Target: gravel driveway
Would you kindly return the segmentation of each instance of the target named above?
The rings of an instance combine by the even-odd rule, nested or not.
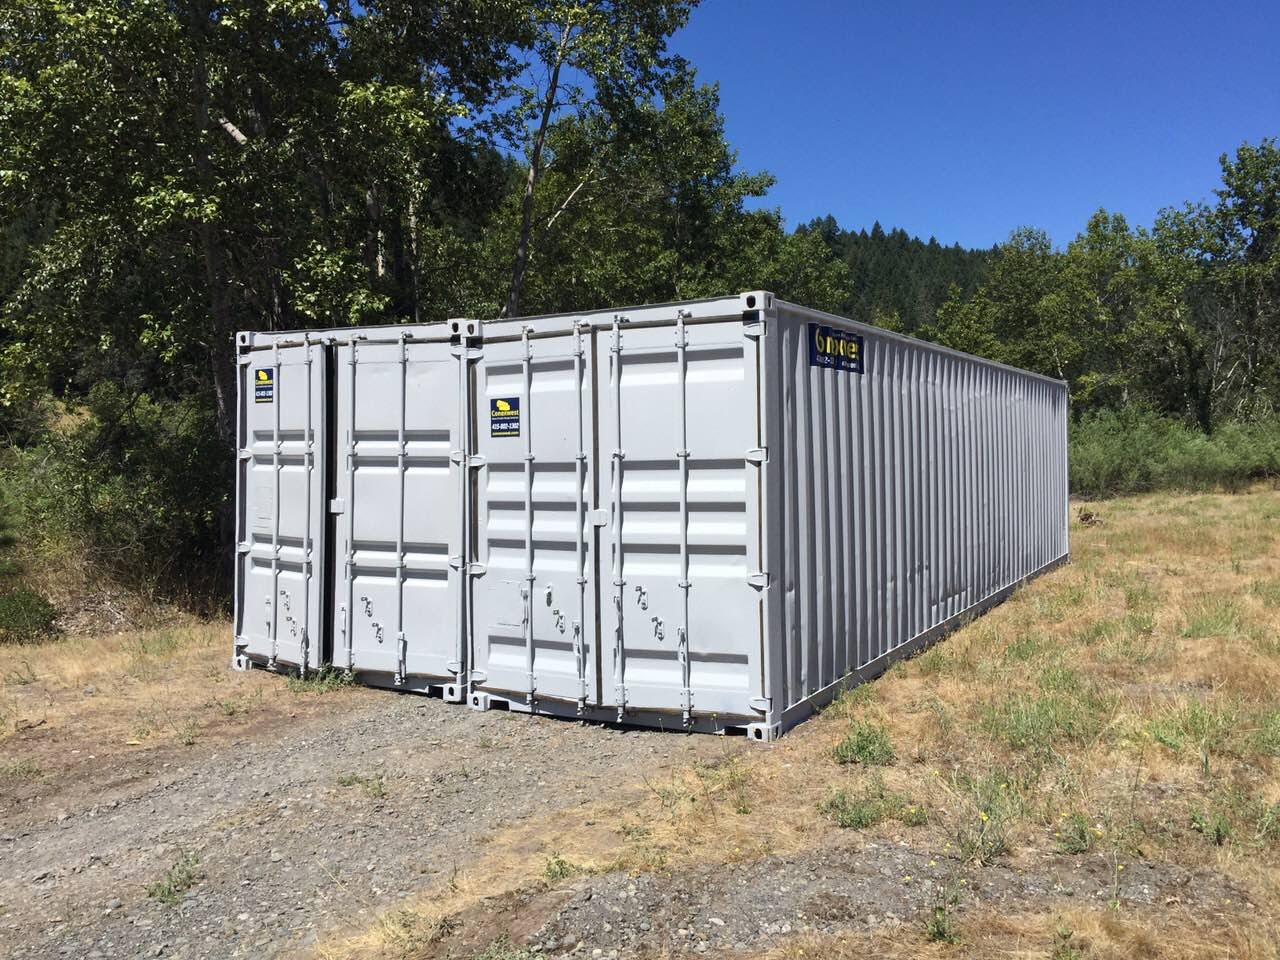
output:
[[[63,808],[44,801],[41,815],[9,816],[0,825],[0,956],[18,957],[271,957],[305,948],[326,930],[369,926],[376,913],[466,864],[471,847],[494,831],[535,816],[592,802],[621,783],[633,784],[641,771],[654,772],[725,752],[720,738],[609,729],[497,712],[483,714],[422,697],[371,691],[367,695],[335,700],[333,712],[319,710],[293,724],[206,750],[194,747],[137,776],[121,777],[102,769],[103,790],[64,789]],[[154,888],[168,876],[178,880],[169,891]],[[188,888],[181,880],[184,870],[196,879]]]

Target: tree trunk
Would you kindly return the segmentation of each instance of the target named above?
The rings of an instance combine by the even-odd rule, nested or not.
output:
[[[224,279],[225,257],[221,238],[216,228],[202,217],[195,224],[196,239],[204,263],[211,327],[207,342],[211,379],[216,405],[218,434],[234,461],[236,409],[234,332]],[[209,23],[209,10],[206,2],[194,2],[189,9],[188,31],[193,54],[190,96],[193,130],[193,163],[200,199],[210,198],[216,191],[214,172],[209,154],[210,102],[205,48]],[[218,574],[221,586],[232,582],[235,555],[234,504],[228,501],[218,510],[219,550]]]
[[[521,295],[529,257],[535,187],[541,172],[541,157],[558,90],[560,71],[566,55],[571,34],[571,27],[566,24],[562,31],[543,104],[540,120],[530,157],[522,203],[521,227],[517,243],[507,304],[502,313],[504,317],[513,318],[519,316]]]
[[[202,217],[195,224],[197,244],[202,253],[212,329],[208,341],[220,436],[229,448],[234,445],[235,432],[234,390],[228,390],[234,368],[232,323],[227,303],[223,272],[224,255],[218,231]],[[208,198],[216,192],[215,179],[209,154],[210,100],[205,46],[209,22],[208,3],[196,2],[190,8],[188,27],[193,56],[190,102],[193,126],[193,164],[201,199]]]

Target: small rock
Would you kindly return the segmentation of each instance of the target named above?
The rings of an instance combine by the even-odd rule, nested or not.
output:
[[[92,696],[96,694],[96,687],[93,685],[87,685],[83,691],[86,696]]]
[[[721,918],[717,917],[709,917],[709,923],[718,927],[722,927],[725,925],[725,921]]]

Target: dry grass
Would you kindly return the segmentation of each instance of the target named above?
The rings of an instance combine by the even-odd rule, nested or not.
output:
[[[1006,859],[1024,871],[1085,848],[1117,867],[1143,858],[1228,876],[1257,906],[1207,917],[1175,905],[1153,908],[1090,906],[1055,914],[1052,905],[1028,903],[1015,915],[974,911],[960,915],[957,945],[931,943],[915,928],[837,940],[794,941],[776,956],[1243,957],[1268,957],[1280,895],[1280,564],[1280,493],[1260,488],[1242,495],[1150,496],[1082,504],[1102,521],[1072,529],[1073,563],[1018,590],[1011,600],[875,682],[851,692],[770,749],[727,742],[720,762],[632,785],[590,811],[528,825],[493,838],[447,887],[406,908],[437,923],[484,896],[538,882],[551,853],[590,867],[673,871],[698,863],[748,859],[879,837],[894,839],[976,864]],[[861,831],[836,826],[831,798],[842,791],[845,799],[889,796],[923,808],[924,816],[883,816]],[[834,752],[854,729],[885,729],[895,760],[884,766],[837,762]],[[378,927],[325,948],[325,957],[384,955],[391,945]],[[1204,825],[1227,824],[1221,845]]]
[[[359,696],[360,690],[343,691],[320,698],[291,692],[279,678],[257,671],[243,673],[230,670],[230,625],[224,621],[202,621],[188,616],[157,627],[116,634],[69,635],[32,645],[0,645],[0,748],[9,762],[40,770],[40,794],[46,798],[93,791],[107,769],[121,777],[134,766],[154,765],[157,751],[187,751],[209,747],[249,734],[270,736],[275,724],[300,713],[334,707],[332,697]]]
[[[717,761],[614,788],[595,805],[552,813],[495,834],[438,886],[401,904],[366,930],[320,945],[324,958],[426,953],[459,914],[494,896],[548,883],[549,863],[572,864],[575,873],[612,869],[677,871],[691,864],[743,860],[887,837],[975,865],[1000,860],[1028,872],[1084,848],[1118,867],[1142,859],[1228,877],[1256,906],[1210,912],[1176,905],[1026,903],[1014,911],[959,913],[956,944],[930,943],[918,926],[837,939],[791,941],[776,956],[1227,957],[1272,958],[1280,889],[1280,493],[1259,489],[1243,495],[1147,496],[1085,505],[1101,522],[1072,528],[1073,563],[1020,589],[1008,602],[871,684],[854,690],[771,748],[727,740]],[[230,672],[227,624],[190,620],[129,634],[65,639],[30,647],[0,648],[0,732],[8,758],[35,777],[72,776],[63,740],[45,750],[19,726],[42,723],[102,752],[187,748],[300,704],[277,678]],[[857,730],[882,761],[881,728],[893,757],[889,763],[837,763],[836,748]],[[844,818],[865,828],[840,828],[831,798],[842,793],[847,803],[882,802],[890,815]]]

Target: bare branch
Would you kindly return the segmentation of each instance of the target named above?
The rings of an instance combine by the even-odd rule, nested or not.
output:
[[[588,177],[584,177],[572,191],[568,195],[555,212],[548,220],[544,229],[549,230],[557,219],[567,208],[584,186],[590,183],[597,183],[602,182],[604,178],[589,179]]]
[[[239,145],[243,146],[248,143],[248,137],[233,123],[224,115],[219,118],[219,124]]]

